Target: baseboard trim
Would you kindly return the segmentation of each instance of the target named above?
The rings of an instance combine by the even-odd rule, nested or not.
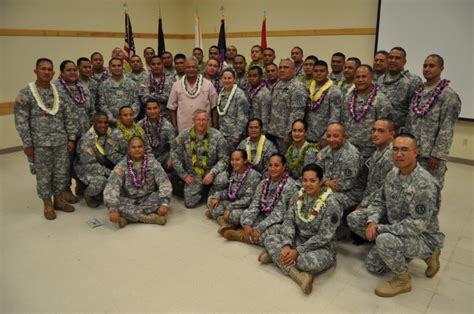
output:
[[[448,160],[450,162],[456,163],[463,164],[471,166],[474,166],[474,160],[467,159],[455,157],[449,157]]]
[[[0,150],[0,155],[5,154],[12,153],[16,152],[21,151],[23,150],[23,146],[14,146],[16,147],[12,147],[1,149]]]

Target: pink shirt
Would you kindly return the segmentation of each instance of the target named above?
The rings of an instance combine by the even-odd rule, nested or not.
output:
[[[192,116],[195,110],[200,109],[206,110],[210,116],[211,109],[216,108],[218,95],[212,83],[203,77],[203,80],[200,93],[197,97],[193,98],[188,97],[184,92],[181,80],[176,81],[173,85],[168,101],[167,108],[173,110],[177,110],[177,119],[178,131],[183,131],[184,129],[191,128],[193,124],[192,120]]]

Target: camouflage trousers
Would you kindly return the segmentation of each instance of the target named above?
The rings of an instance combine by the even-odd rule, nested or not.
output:
[[[353,211],[347,216],[346,220],[349,227],[351,231],[352,231],[362,238],[366,240],[365,232],[367,225],[367,221],[370,214],[370,210],[368,208],[362,207],[364,208],[360,208]],[[380,224],[384,224],[386,223],[386,219],[385,217],[381,219]]]
[[[297,256],[295,267],[301,271],[317,274],[335,265],[336,261],[336,250],[335,243],[312,251],[301,253]],[[272,259],[273,263],[278,267],[286,274],[288,274],[289,270],[292,265],[284,266],[280,266],[280,253],[283,247],[282,242],[284,237],[280,234],[275,234],[266,238],[264,245]],[[296,243],[304,242],[297,238]]]
[[[85,195],[95,197],[101,196],[105,187],[106,186],[108,177],[103,175],[97,174],[85,174],[87,175],[80,176],[81,181],[86,185],[87,185],[87,187],[84,191]]]
[[[218,217],[223,215],[226,208],[228,208],[230,212],[230,217],[229,215],[230,223],[236,226],[240,226],[240,218],[245,209],[229,209],[231,202],[227,200],[222,200],[224,201],[220,201],[218,205],[214,208],[210,208],[208,202],[208,206],[210,210],[211,214],[214,219],[217,219]]]
[[[428,170],[428,159],[423,157],[418,156],[417,160],[421,166],[431,174],[438,182],[440,186],[440,192],[443,188],[444,184],[444,180],[445,174],[447,170],[447,162],[442,160],[440,160],[438,168],[432,172]]]
[[[161,204],[158,191],[149,194],[143,197],[136,199],[120,196],[118,202],[117,208],[112,208],[119,212],[121,216],[128,220],[132,222],[139,222],[139,216],[143,214],[147,214],[156,213]]]
[[[38,196],[42,199],[52,197],[50,196],[61,194],[65,189],[69,166],[68,154],[66,144],[52,147],[34,147],[34,165],[36,173],[37,191]]]
[[[377,236],[374,247],[370,251],[366,259],[366,267],[368,271],[375,273],[383,273],[389,270],[397,274],[405,272],[407,269],[408,261],[416,256],[424,259],[430,256],[441,247],[433,248],[432,239],[429,238],[422,234],[415,236],[397,236],[390,233],[382,233]]]

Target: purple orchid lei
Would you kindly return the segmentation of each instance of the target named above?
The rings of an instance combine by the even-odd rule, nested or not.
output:
[[[249,172],[250,172],[251,166],[247,164],[245,167],[244,171],[240,177],[238,181],[236,186],[234,188],[234,180],[230,180],[227,191],[227,197],[228,197],[230,201],[235,201],[242,187]]]
[[[357,112],[356,111],[355,106],[356,108],[357,95],[357,91],[355,88],[351,93],[351,97],[349,103],[349,111],[352,117],[355,122],[360,122],[366,115],[370,106],[371,106],[374,99],[377,94],[378,87],[374,84],[372,84],[370,90],[369,94],[367,97],[364,101],[362,108]]]
[[[163,125],[163,114],[160,114],[159,119],[158,117],[157,129],[156,138],[154,141],[151,132],[148,116],[145,116],[143,123],[143,128],[145,132],[145,135],[152,149],[156,149],[159,145],[160,143],[160,139],[161,129]]]
[[[415,113],[417,117],[424,117],[434,104],[434,102],[436,99],[449,84],[450,82],[449,80],[443,79],[438,84],[427,100],[424,104],[420,106],[420,98],[422,92],[424,88],[424,85],[422,85],[416,89],[415,94],[412,101],[412,109],[414,113]]]
[[[145,185],[146,181],[146,171],[148,163],[148,158],[146,154],[145,154],[143,158],[143,161],[141,167],[141,178],[139,182],[137,179],[137,175],[133,168],[133,160],[129,157],[131,156],[127,156],[127,169],[130,175],[131,179],[132,185],[137,188],[141,188]]]
[[[259,207],[262,212],[269,213],[272,211],[275,204],[288,180],[289,176],[288,172],[285,172],[282,176],[275,191],[272,196],[271,202],[267,204],[266,198],[268,191],[271,179],[270,175],[266,177],[263,182],[263,189],[261,194],[260,195]]]
[[[150,72],[149,77],[149,81],[151,86],[153,86],[154,91],[158,94],[164,93],[163,92],[165,81],[166,80],[164,72],[161,74],[160,79],[159,86],[156,82],[155,77],[152,72]]]
[[[322,103],[325,99],[329,91],[329,89],[328,89],[322,93],[320,97],[316,102],[311,102],[313,101],[309,100],[306,106],[309,110],[313,111],[318,110]]]
[[[247,91],[247,97],[250,103],[251,104],[252,104],[255,98],[261,89],[265,86],[266,86],[266,82],[264,81],[262,81],[257,87],[253,88],[249,87]]]
[[[75,97],[71,89],[68,84],[62,76],[59,76],[58,80],[64,88],[68,94],[74,101],[76,103],[80,105],[84,104],[86,100],[84,89],[82,85],[77,81],[74,83],[76,86],[79,92],[79,97]]]

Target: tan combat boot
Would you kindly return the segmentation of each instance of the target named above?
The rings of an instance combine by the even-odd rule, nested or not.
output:
[[[61,195],[55,195],[54,198],[54,207],[57,211],[58,210],[66,212],[74,212],[75,210],[75,208],[64,200],[63,195],[59,194]]]
[[[118,224],[119,228],[124,228],[127,224],[128,226],[129,222],[126,218],[122,217],[120,217]]]
[[[298,270],[295,266],[291,266],[288,273],[289,277],[293,279],[302,289],[302,290],[305,294],[309,294],[312,292],[313,280],[313,275],[307,272],[303,272]]]
[[[258,261],[263,264],[267,264],[272,263],[272,260],[267,250],[263,250],[258,257]]]
[[[432,255],[424,260],[427,265],[427,268],[425,272],[425,276],[429,278],[431,278],[435,276],[439,270],[440,268],[440,260],[439,262],[440,255],[440,251],[437,251]]]
[[[84,199],[88,207],[93,208],[97,208],[100,204],[100,202],[93,197],[86,194],[82,194],[84,195]]]
[[[210,209],[207,209],[205,212],[205,217],[209,219],[213,219],[212,215],[210,211]]]
[[[56,219],[56,214],[54,210],[53,204],[51,198],[45,198],[43,199],[44,207],[44,215],[47,220],[52,220]]]
[[[152,214],[147,214],[149,215],[141,214],[139,217],[139,221],[143,223],[151,224],[155,224],[162,225],[166,224],[166,218],[163,216],[158,215],[159,214]]]
[[[67,202],[71,204],[73,204],[78,203],[79,199],[73,194],[70,187],[63,192],[63,199]]]
[[[375,292],[376,295],[382,297],[392,297],[402,293],[410,292],[412,288],[411,281],[411,277],[410,272],[406,271],[403,273],[397,274],[389,281],[383,283],[376,287]]]
[[[222,235],[228,230],[232,230],[237,228],[232,224],[228,223],[224,220],[223,216],[220,216],[216,219],[221,228],[218,229],[218,233],[221,235]]]
[[[239,241],[243,242],[243,230],[228,230],[224,232],[223,231],[223,236],[226,240],[233,241]]]

